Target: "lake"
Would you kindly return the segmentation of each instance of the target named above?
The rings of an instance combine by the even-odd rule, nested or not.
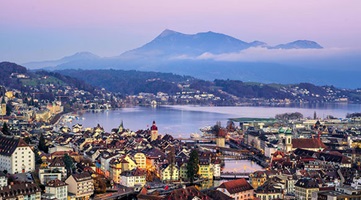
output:
[[[83,114],[83,120],[73,120],[68,126],[79,123],[86,127],[94,127],[99,123],[107,132],[113,128],[117,128],[122,120],[125,128],[136,131],[136,130],[149,128],[154,120],[156,122],[160,134],[170,134],[175,137],[189,137],[190,133],[200,133],[199,129],[205,126],[214,126],[218,120],[222,125],[226,125],[228,118],[245,117],[255,117],[268,118],[273,117],[277,114],[295,112],[300,112],[306,117],[313,117],[314,111],[321,118],[331,115],[338,118],[345,118],[346,113],[361,112],[361,104],[307,104],[305,105],[298,105],[290,107],[254,107],[250,106],[238,107],[214,107],[192,106],[170,106],[148,107],[143,107],[139,106],[131,108],[125,108],[114,110],[108,110],[103,112],[95,113],[88,112]]]

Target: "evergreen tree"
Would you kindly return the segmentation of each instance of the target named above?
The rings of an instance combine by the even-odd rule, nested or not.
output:
[[[74,168],[74,162],[72,158],[67,154],[65,154],[63,158],[64,163],[67,170],[68,174],[72,174],[72,172]]]
[[[48,146],[46,144],[45,137],[43,135],[42,133],[39,140],[38,149],[46,153],[48,153]]]
[[[11,135],[10,132],[9,128],[8,127],[6,122],[3,123],[2,131],[4,135]]]
[[[196,150],[192,150],[190,154],[190,157],[187,166],[187,175],[191,183],[193,183],[194,180],[198,173],[199,169],[199,162],[198,151]]]

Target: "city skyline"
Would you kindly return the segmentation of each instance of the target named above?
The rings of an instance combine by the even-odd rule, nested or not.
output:
[[[105,3],[98,1],[63,1],[59,2],[37,1],[1,1],[3,10],[0,14],[0,24],[2,28],[0,39],[2,43],[0,50],[0,59],[21,63],[38,60],[47,60],[56,59],[82,51],[88,51],[103,57],[107,57],[119,55],[125,51],[136,48],[150,41],[166,28],[188,34],[200,32],[212,31],[226,34],[247,42],[258,40],[264,41],[272,45],[289,42],[300,39],[306,39],[316,41],[327,49],[345,49],[349,52],[357,52],[360,46],[361,24],[361,2],[357,1],[301,1],[294,2],[278,1],[228,1],[222,4],[218,1],[201,1],[193,2],[189,1],[175,2],[158,0],[151,3],[144,1],[109,1]]]

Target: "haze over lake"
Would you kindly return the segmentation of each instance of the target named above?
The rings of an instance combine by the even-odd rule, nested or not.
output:
[[[191,106],[171,106],[149,107],[142,107],[124,108],[117,110],[110,110],[98,113],[87,113],[83,114],[84,120],[75,120],[68,124],[68,126],[78,123],[82,124],[85,127],[95,127],[98,123],[104,127],[105,131],[111,131],[112,128],[117,128],[123,119],[123,121],[125,128],[136,131],[136,130],[149,128],[153,121],[155,119],[160,134],[170,134],[176,137],[189,137],[190,133],[200,132],[199,129],[205,126],[212,126],[219,120],[224,126],[229,118],[242,117],[256,117],[269,118],[273,117],[277,114],[283,113],[298,112],[302,113],[306,117],[313,117],[314,112],[316,111],[318,117],[322,118],[331,115],[338,118],[345,118],[347,113],[360,112],[361,110],[361,105],[353,104],[313,104],[311,105],[307,105],[295,107],[252,107],[248,106],[242,107],[213,107]]]

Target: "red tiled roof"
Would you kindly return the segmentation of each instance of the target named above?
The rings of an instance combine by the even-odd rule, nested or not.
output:
[[[50,181],[49,181],[46,186],[51,187],[58,187],[67,185],[69,185],[64,182],[59,180],[60,179],[55,179]]]
[[[292,144],[293,148],[324,148],[326,147],[322,142],[315,138],[294,138],[296,139],[292,139]]]
[[[238,180],[234,180],[222,183],[218,188],[223,188],[227,189],[227,191],[231,194],[233,194],[246,191],[249,190],[253,190],[253,187],[245,180],[247,179],[236,179]]]

